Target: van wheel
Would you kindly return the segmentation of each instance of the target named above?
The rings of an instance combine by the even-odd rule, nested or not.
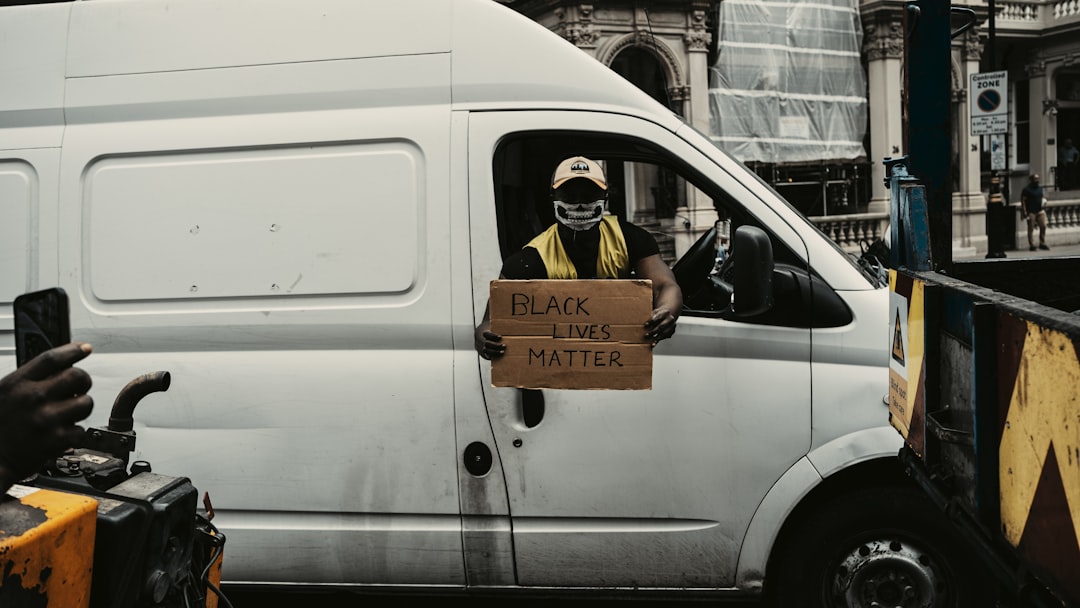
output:
[[[913,486],[879,486],[860,489],[827,501],[803,520],[784,542],[770,562],[765,583],[767,596],[776,607],[827,608],[868,608],[878,606],[913,608],[954,608],[993,605],[995,595],[987,582],[995,579],[982,571],[968,546],[951,527],[945,516]]]

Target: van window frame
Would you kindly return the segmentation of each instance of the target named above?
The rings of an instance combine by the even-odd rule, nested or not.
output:
[[[497,144],[492,159],[495,210],[500,256],[505,260],[554,222],[550,201],[550,173],[560,161],[571,156],[580,155],[607,163],[610,183],[617,184],[610,176],[616,169],[612,164],[627,162],[645,163],[674,171],[676,175],[711,199],[719,217],[730,220],[730,235],[741,225],[757,226],[770,236],[776,265],[804,275],[812,293],[822,289],[827,290],[825,299],[807,295],[804,287],[803,299],[784,302],[774,310],[752,318],[736,319],[741,322],[779,326],[803,327],[844,325],[851,321],[850,312],[831,288],[814,273],[807,260],[797,254],[762,221],[754,215],[737,199],[680,158],[654,143],[631,136],[603,131],[536,129],[507,134]],[[608,211],[625,220],[634,221],[626,215],[626,193],[613,189]],[[814,306],[803,301],[807,297],[832,304],[825,325],[819,325],[811,311]],[[715,309],[687,308],[682,313],[687,316],[722,317]]]

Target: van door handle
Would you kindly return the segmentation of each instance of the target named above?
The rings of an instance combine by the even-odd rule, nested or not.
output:
[[[521,410],[522,420],[525,426],[529,428],[533,428],[540,424],[544,416],[545,410],[545,399],[542,391],[538,389],[521,389]]]

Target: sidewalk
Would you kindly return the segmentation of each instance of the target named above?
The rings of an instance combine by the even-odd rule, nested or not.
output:
[[[1080,256],[1080,244],[1076,244],[1060,246],[1054,246],[1048,251],[1042,250],[1030,251],[1027,246],[1025,240],[1023,249],[1009,250],[1004,251],[1006,258],[1034,258],[1057,257],[1069,257]],[[958,255],[953,259],[958,260],[964,260],[981,259],[985,258],[985,254],[981,254],[976,256],[962,255]]]

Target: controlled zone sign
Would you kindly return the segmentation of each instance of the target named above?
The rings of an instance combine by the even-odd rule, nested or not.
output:
[[[1008,80],[1006,71],[997,71],[972,74],[970,78],[970,88],[969,92],[971,124],[971,135],[985,135],[1006,133],[1008,129],[1008,104],[1007,100]]]

